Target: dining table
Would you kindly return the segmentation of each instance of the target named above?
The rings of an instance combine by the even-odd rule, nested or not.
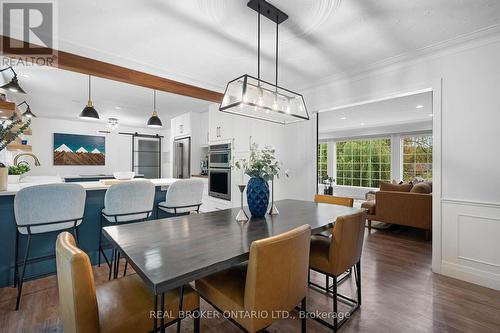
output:
[[[103,228],[104,235],[134,269],[147,286],[151,289],[155,314],[164,312],[165,292],[171,289],[181,287],[193,281],[226,269],[248,260],[251,242],[284,233],[305,224],[311,225],[311,233],[316,234],[333,227],[337,217],[356,213],[361,209],[337,205],[298,200],[287,199],[274,202],[280,212],[276,215],[266,215],[260,218],[251,217],[244,223],[235,220],[239,208],[229,209],[167,218],[135,223],[110,226]],[[158,331],[158,316],[154,315],[152,319],[153,332]],[[164,316],[160,316],[159,329],[164,332]],[[158,297],[160,297],[160,311],[158,307]]]

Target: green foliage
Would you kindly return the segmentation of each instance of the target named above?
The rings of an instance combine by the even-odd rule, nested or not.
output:
[[[22,118],[18,118],[14,112],[9,119],[4,120],[0,122],[0,152],[7,147],[7,145],[14,141],[18,137],[30,126],[31,120],[30,118],[25,122],[23,122]],[[13,127],[20,125],[22,126],[15,132],[12,132]]]
[[[28,164],[19,164],[21,165],[13,166],[9,166],[8,170],[8,174],[11,175],[21,175],[30,171],[30,168]]]
[[[417,177],[421,177],[427,180],[432,180],[432,148],[433,144],[431,135],[426,135],[422,136],[417,136],[407,137],[403,139],[403,181],[410,181]]]
[[[275,154],[275,149],[269,146],[265,146],[262,150],[259,149],[258,144],[254,143],[251,147],[250,151],[250,155],[248,159],[242,159],[235,162],[234,166],[238,169],[243,169],[246,174],[251,177],[258,177],[262,178],[267,181],[271,180],[274,176],[275,177],[279,178],[279,173],[281,169],[281,163],[276,159]]]
[[[351,141],[337,142],[336,146],[337,152],[337,184],[340,185],[370,187],[379,187],[380,181],[390,181],[391,161],[391,146],[390,139],[373,139],[371,140],[355,140]]]

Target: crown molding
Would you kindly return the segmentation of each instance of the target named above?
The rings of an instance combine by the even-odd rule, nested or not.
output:
[[[459,52],[480,47],[496,42],[500,41],[500,23],[468,33],[463,34],[447,40],[439,42],[420,48],[416,50],[404,53],[375,62],[361,68],[357,67],[343,72],[336,73],[319,80],[312,85],[304,86],[300,89],[306,92],[336,82],[361,80],[359,79],[378,73],[383,73],[394,69],[398,67],[403,67],[435,58],[439,58],[445,55]]]

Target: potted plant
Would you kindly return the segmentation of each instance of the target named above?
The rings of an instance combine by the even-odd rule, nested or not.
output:
[[[7,145],[11,143],[29,127],[31,121],[29,118],[25,123],[19,116],[19,119],[15,113],[13,113],[10,118],[0,121],[0,152],[7,148]],[[8,169],[4,164],[0,162],[0,191],[4,191],[7,190],[8,178]],[[21,125],[17,130],[13,131],[14,127]]]
[[[251,145],[249,158],[240,160],[235,163],[235,167],[244,171],[250,178],[247,187],[247,203],[252,216],[257,217],[263,217],[266,213],[269,202],[269,188],[268,181],[273,179],[274,176],[279,177],[279,173],[281,168],[280,163],[275,156],[275,149],[266,145],[261,151],[256,143]]]
[[[18,183],[20,179],[21,176],[31,170],[28,164],[23,163],[16,166],[9,166],[8,169],[8,183]]]

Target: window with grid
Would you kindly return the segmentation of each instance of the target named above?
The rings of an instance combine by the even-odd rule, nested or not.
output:
[[[317,162],[318,168],[318,181],[321,183],[328,178],[327,167],[327,143],[322,143],[318,144],[318,164]]]
[[[354,140],[337,142],[336,146],[337,160],[336,164],[337,168],[337,184],[341,185],[367,187],[379,187],[380,181],[390,181],[391,173],[391,142],[389,138]]]
[[[428,180],[432,180],[432,150],[433,146],[432,135],[427,135],[409,136],[402,139],[402,172],[404,181],[410,181],[418,176]]]

